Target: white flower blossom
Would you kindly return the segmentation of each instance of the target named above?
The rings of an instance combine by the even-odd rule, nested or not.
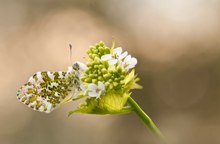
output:
[[[119,61],[116,59],[110,59],[108,62],[109,65],[114,65]]]
[[[126,50],[123,54],[122,52],[122,48],[120,47],[116,48],[112,51],[116,54],[116,55],[119,60],[122,60],[122,67],[126,70],[130,70],[128,69],[134,68],[137,63],[137,59],[133,57],[132,58],[130,54],[129,56],[127,51]]]
[[[121,64],[123,69],[127,70],[127,71],[132,68],[134,68],[137,63],[137,59],[134,57],[130,57],[132,56],[127,54],[129,53],[127,51],[123,52],[121,47],[118,47],[113,50],[113,55],[111,54],[107,54],[102,56],[101,59],[102,61],[106,61],[107,60],[109,65],[115,65],[119,61],[123,62]],[[114,55],[116,55],[116,59],[115,60]]]
[[[90,97],[94,97],[99,98],[104,91],[105,90],[105,86],[104,86],[103,82],[100,82],[99,80],[98,85],[92,83],[88,85],[88,96]]]
[[[113,55],[111,54],[107,54],[102,56],[101,59],[102,61],[106,61],[107,60],[109,65],[115,65],[115,64],[119,62],[117,61],[124,59],[128,54],[128,53],[126,50],[123,54],[122,52],[122,48],[120,47],[116,48],[113,50]],[[114,55],[116,55],[116,59],[115,60]]]
[[[113,50],[114,55],[115,53],[117,57],[117,58],[121,60],[125,58],[128,54],[128,53],[126,50],[123,54],[122,52],[122,48],[120,47],[116,48]]]
[[[132,55],[130,55],[126,56],[126,57],[122,63],[122,67],[126,70],[128,70],[132,68],[134,68],[137,63],[137,59],[133,57],[130,56]]]
[[[116,59],[114,59],[112,54],[105,54],[107,55],[103,55],[101,58],[102,61],[106,61],[107,60],[109,65],[114,65],[119,61]]]
[[[113,59],[112,54],[106,54],[102,56],[101,59],[103,61]]]

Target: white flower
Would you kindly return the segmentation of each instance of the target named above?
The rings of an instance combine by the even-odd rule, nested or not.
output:
[[[112,59],[108,61],[108,64],[110,65],[114,65],[119,61],[117,59]]]
[[[116,48],[113,50],[114,55],[115,53],[116,55],[119,60],[123,60],[122,63],[122,67],[126,70],[130,70],[128,69],[134,68],[137,63],[137,59],[133,57],[132,58],[130,54],[129,56],[127,51],[126,50],[123,54],[122,52],[122,48],[120,47]]]
[[[103,55],[101,58],[102,61],[106,61],[107,60],[109,65],[113,65],[117,63],[118,61],[118,60],[113,58],[112,54],[105,54],[107,55]]]
[[[100,82],[99,80],[98,85],[92,83],[88,85],[88,92],[89,90],[88,95],[90,97],[94,97],[99,98],[104,91],[105,90],[105,86],[104,86],[103,82]]]
[[[113,51],[113,54],[115,54],[117,59],[116,60],[112,54],[107,54],[102,56],[101,59],[102,61],[106,61],[107,60],[109,65],[116,65],[114,64],[118,63],[119,60],[121,60],[127,56],[128,52],[127,51],[123,53],[122,52],[122,48],[121,47],[117,47],[119,48],[115,48]]]
[[[117,57],[117,58],[121,60],[125,58],[128,54],[128,53],[126,50],[123,54],[122,52],[122,48],[120,47],[116,48],[113,50],[114,55],[115,53]]]
[[[126,70],[128,70],[132,68],[134,68],[137,63],[137,59],[133,57],[130,56],[132,55],[128,55],[124,60],[122,63],[122,67]]]
[[[120,47],[116,47],[118,48],[113,49],[113,55],[111,54],[107,54],[102,56],[101,59],[103,61],[108,61],[108,64],[111,65],[115,65],[115,64],[119,62],[117,61],[122,61],[121,66],[122,64],[122,68],[128,71],[129,69],[134,68],[137,63],[137,59],[133,57],[132,58],[130,54],[129,56],[127,51],[126,51],[122,53],[122,48]],[[116,59],[115,60],[114,55],[116,55]]]
[[[101,59],[103,61],[112,59],[112,54],[106,54],[102,56]]]

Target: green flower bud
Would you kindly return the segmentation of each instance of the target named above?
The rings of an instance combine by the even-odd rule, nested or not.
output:
[[[100,75],[98,78],[99,81],[103,81],[103,79]]]
[[[102,76],[106,79],[110,78],[112,76],[109,74],[105,74]]]
[[[90,79],[89,77],[85,79],[85,82],[90,83],[91,81],[91,77]]]
[[[109,89],[112,90],[113,88],[113,86],[110,82]]]
[[[99,61],[99,57],[96,56],[94,60],[95,60],[95,63],[96,61],[98,65]]]
[[[124,85],[125,82],[122,80],[120,82],[121,85]]]
[[[97,79],[92,79],[92,83],[96,84],[98,81]]]
[[[100,69],[104,68],[104,65],[100,64],[99,64],[98,68]]]
[[[98,65],[94,65],[94,68],[97,69],[98,67]]]
[[[106,68],[102,68],[101,71],[104,75],[105,74],[107,73],[107,69]]]
[[[118,84],[117,82],[113,82],[113,86],[115,87],[119,85]]]
[[[81,80],[81,81],[85,81],[86,77],[82,77]]]
[[[118,82],[120,79],[118,78],[116,78],[113,80]]]
[[[107,82],[106,81],[105,86],[109,86],[110,84],[111,83]]]
[[[89,74],[89,75],[90,78],[94,78],[96,76],[93,74]]]

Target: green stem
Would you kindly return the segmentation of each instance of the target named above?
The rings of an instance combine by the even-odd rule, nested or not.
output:
[[[133,108],[133,112],[135,112],[139,118],[143,121],[145,125],[149,130],[163,141],[164,141],[164,137],[160,131],[154,123],[150,118],[139,106],[130,96],[128,99],[128,104]]]

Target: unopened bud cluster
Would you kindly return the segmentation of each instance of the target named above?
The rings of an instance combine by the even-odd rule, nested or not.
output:
[[[82,82],[89,83],[98,84],[98,82],[102,82],[104,84],[106,92],[110,90],[114,90],[118,92],[122,92],[123,90],[124,80],[126,72],[121,67],[116,65],[114,66],[110,66],[107,61],[102,61],[101,58],[103,55],[110,54],[111,51],[110,48],[106,47],[103,42],[99,42],[101,43],[97,43],[95,46],[90,48],[87,52],[89,56],[92,60],[87,63],[87,69],[83,78],[82,76]]]
[[[105,45],[103,42],[101,42],[97,43],[95,46],[91,46],[89,50],[88,49],[87,53],[90,59],[91,58],[93,60],[95,60],[97,58],[101,58],[102,55],[109,54],[110,52],[110,48],[109,48],[106,46]]]

